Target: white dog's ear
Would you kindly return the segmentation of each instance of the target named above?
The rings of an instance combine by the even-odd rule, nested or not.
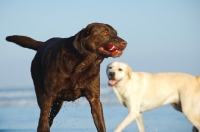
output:
[[[132,70],[127,64],[127,74],[130,79],[131,79],[132,71]]]

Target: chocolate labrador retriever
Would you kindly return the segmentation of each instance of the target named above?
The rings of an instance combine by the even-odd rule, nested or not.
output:
[[[102,106],[100,100],[100,65],[104,58],[111,57],[119,57],[122,53],[125,48],[127,43],[124,40],[117,36],[117,32],[114,28],[107,24],[97,23],[92,23],[85,28],[80,31],[75,35],[68,38],[52,38],[44,42],[37,41],[31,38],[24,36],[19,36],[15,35],[6,37],[7,41],[13,42],[23,47],[31,49],[38,51],[37,52],[32,62],[31,69],[31,73],[35,88],[37,99],[38,104],[40,108],[40,115],[39,122],[37,130],[39,132],[49,132],[54,118],[58,113],[64,101],[73,101],[83,96],[85,96],[89,102],[91,109],[92,116],[97,129],[100,132],[104,132],[106,131],[103,114]]]

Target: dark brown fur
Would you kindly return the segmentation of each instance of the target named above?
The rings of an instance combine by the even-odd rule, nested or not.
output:
[[[52,38],[44,42],[37,41],[25,36],[9,36],[5,39],[8,41],[13,42],[23,47],[29,48],[37,51],[37,52],[32,62],[31,68],[31,72],[35,88],[38,104],[41,110],[40,115],[38,127],[38,132],[49,132],[54,118],[58,113],[64,101],[73,101],[83,96],[87,98],[91,107],[91,111],[96,127],[99,132],[104,132],[106,131],[103,114],[102,106],[100,100],[100,65],[104,58],[109,57],[119,57],[122,53],[126,46],[126,42],[122,39],[117,36],[117,32],[110,26],[106,24],[98,23],[92,23],[75,35],[69,38]],[[105,48],[107,44],[113,44],[119,48],[119,52],[110,52]]]

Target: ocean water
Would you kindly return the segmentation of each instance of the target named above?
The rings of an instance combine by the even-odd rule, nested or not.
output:
[[[34,88],[0,88],[0,132],[36,132],[40,112],[36,99],[35,95]],[[73,102],[65,102],[61,110],[56,117],[53,124],[51,128],[51,132],[95,132],[96,130],[92,117],[89,104],[85,98],[81,98]],[[167,106],[162,106],[153,110],[149,111],[143,113],[144,123],[146,132],[191,132],[192,126],[188,121],[183,114],[173,109],[170,105],[165,105]],[[128,113],[128,109],[123,106],[119,103],[117,98],[111,88],[105,84],[101,84],[101,100],[103,107],[105,121],[106,127],[107,132],[111,132],[121,123]],[[137,126],[135,121],[134,121],[126,127],[123,132],[130,132],[134,131],[137,132]]]

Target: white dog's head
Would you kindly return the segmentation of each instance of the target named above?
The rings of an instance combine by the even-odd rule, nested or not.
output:
[[[115,62],[108,64],[106,72],[107,72],[107,76],[109,80],[108,83],[110,86],[114,86],[118,84],[121,81],[125,79],[130,79],[131,77],[132,71],[130,67],[126,64],[121,62]]]

